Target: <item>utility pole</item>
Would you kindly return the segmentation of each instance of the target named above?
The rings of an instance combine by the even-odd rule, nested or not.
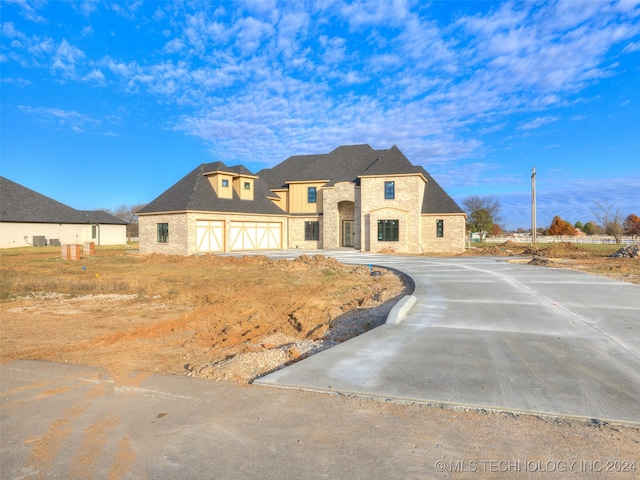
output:
[[[531,177],[531,213],[532,241],[532,245],[536,245],[536,236],[537,232],[536,221],[536,170],[533,166]]]

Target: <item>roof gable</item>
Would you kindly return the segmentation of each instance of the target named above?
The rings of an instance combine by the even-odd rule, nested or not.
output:
[[[228,167],[220,161],[212,163],[201,164],[143,208],[136,213],[140,214],[181,211],[201,211],[266,214],[283,214],[282,210],[276,206],[267,197],[273,195],[263,182],[242,165]],[[216,171],[233,173],[237,175],[254,177],[254,200],[241,200],[234,190],[232,199],[219,198],[204,173]]]
[[[379,154],[377,159],[362,172],[360,176],[404,175],[422,174],[406,157],[395,145],[387,150],[383,150],[375,151]]]
[[[5,178],[0,176],[0,196],[2,200],[0,208],[0,221],[5,222],[36,223],[99,224],[117,224],[126,225],[125,221],[103,211],[91,211],[77,210]]]

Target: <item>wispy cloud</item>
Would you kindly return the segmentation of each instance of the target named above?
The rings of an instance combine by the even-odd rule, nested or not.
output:
[[[21,112],[32,117],[41,126],[58,130],[69,130],[75,133],[92,133],[100,135],[113,136],[118,134],[105,127],[105,124],[113,125],[118,123],[119,120],[118,115],[113,115],[103,118],[97,118],[92,115],[83,114],[72,110],[68,110],[57,108],[35,107],[22,105],[18,107]]]
[[[159,103],[179,107],[174,116],[163,120],[172,128],[200,138],[221,156],[240,156],[244,148],[252,152],[269,151],[257,161],[277,161],[295,145],[308,151],[319,149],[318,138],[332,148],[342,142],[411,143],[407,153],[438,163],[484,155],[484,136],[518,124],[516,133],[538,128],[561,119],[559,111],[587,86],[616,73],[622,67],[607,60],[606,53],[617,47],[625,55],[638,50],[638,5],[631,2],[507,2],[483,5],[478,13],[457,16],[454,23],[443,24],[409,1],[336,1],[326,2],[243,2],[218,5],[200,4],[197,10],[179,3],[154,4],[153,9],[142,3],[118,4],[81,3],[81,11],[92,15],[104,8],[133,23],[141,21],[158,36],[159,45],[145,57],[135,57],[126,51],[90,52],[81,42],[95,32],[84,28],[77,40],[21,34],[13,24],[3,23],[3,36],[19,43],[5,50],[5,59],[18,59],[28,66],[47,67],[58,79],[81,81],[130,93],[151,95]]]
[[[33,22],[40,23],[46,23],[46,19],[38,13],[39,9],[46,5],[46,0],[34,0],[30,1],[26,0],[2,0],[6,3],[10,3],[18,5],[20,8],[21,15],[28,20]]]
[[[557,215],[573,224],[578,221],[584,223],[594,220],[594,201],[607,201],[619,209],[624,217],[632,213],[638,215],[639,209],[636,192],[640,191],[640,180],[631,178],[611,178],[598,180],[584,179],[579,178],[561,185],[551,183],[543,177],[542,182],[538,182],[536,207],[537,213],[537,226],[542,227],[549,227],[553,217]],[[528,228],[531,222],[531,198],[529,190],[525,189],[521,192],[502,194],[500,198],[503,214],[509,218],[509,224],[505,226],[511,230],[519,227]]]
[[[518,128],[521,130],[530,130],[539,128],[544,125],[555,122],[560,118],[553,116],[544,116],[542,117],[538,117],[528,122],[521,124]]]

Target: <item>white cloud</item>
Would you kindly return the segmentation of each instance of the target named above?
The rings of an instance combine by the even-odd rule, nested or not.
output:
[[[286,57],[292,57],[294,53],[300,49],[298,38],[300,36],[304,36],[310,21],[309,14],[302,12],[297,12],[293,13],[288,13],[284,14],[277,25],[278,37],[278,47]]]
[[[20,7],[20,14],[26,19],[33,22],[42,24],[46,23],[46,19],[36,12],[46,4],[46,0],[35,0],[30,2],[26,0],[4,0],[2,1],[8,4],[14,4]]]
[[[267,38],[272,35],[274,30],[272,25],[251,17],[247,17],[240,20],[236,24],[236,40],[235,44],[245,56],[254,53],[261,46],[263,39]]]
[[[573,224],[578,221],[584,223],[594,220],[594,200],[608,202],[619,208],[624,218],[631,213],[638,215],[639,209],[636,192],[640,190],[640,180],[631,178],[606,178],[594,180],[580,178],[564,179],[556,184],[551,182],[544,172],[539,170],[536,188],[537,198],[536,206],[537,214],[537,226],[542,227],[549,227],[553,217],[557,215]],[[502,212],[505,219],[505,224],[508,229],[515,229],[519,227],[527,228],[531,223],[531,200],[529,188],[523,188],[521,192],[500,194],[498,197],[502,205]]]
[[[82,114],[75,111],[56,108],[35,107],[27,106],[19,106],[20,111],[35,118],[39,123],[56,128],[60,128],[64,129],[68,128],[77,133],[83,132],[88,128],[94,128],[100,126],[100,121],[88,115]]]
[[[397,25],[405,18],[408,13],[408,8],[405,0],[392,0],[388,1],[382,0],[360,0],[352,2],[346,2],[340,7],[342,16],[346,19],[352,27],[359,28],[372,25],[381,25],[386,24]]]
[[[528,122],[521,124],[518,128],[521,130],[528,130],[540,128],[542,126],[556,121],[560,118],[552,116],[544,116],[542,117],[538,117]]]
[[[164,51],[170,54],[178,53],[186,48],[186,46],[183,40],[178,38],[175,38],[168,42],[167,43],[164,48]]]
[[[137,19],[129,25],[134,31],[143,19],[157,42],[144,56],[137,56],[140,49],[89,49],[97,23],[83,29],[82,49],[59,37],[23,36],[10,21],[2,25],[3,35],[18,42],[3,58],[21,60],[25,65],[50,66],[53,76],[104,85],[109,83],[131,93],[152,95],[159,104],[180,106],[179,119],[166,120],[175,128],[229,153],[252,148],[253,143],[283,152],[293,145],[315,150],[314,141],[331,149],[340,143],[364,141],[413,145],[410,152],[435,163],[486,154],[482,137],[513,125],[512,115],[534,119],[521,124],[517,135],[561,119],[557,110],[570,105],[575,94],[622,68],[605,57],[617,45],[626,53],[638,51],[638,24],[630,19],[636,5],[606,2],[510,2],[482,4],[480,13],[458,17],[451,25],[441,24],[416,2],[394,1],[334,1],[299,3],[246,0],[242,5],[227,3],[217,7],[206,4],[163,3],[144,10],[145,4],[114,4],[103,13]]]
[[[630,53],[638,51],[640,51],[640,42],[629,42],[625,47],[623,50],[623,53]]]
[[[76,76],[76,64],[86,56],[84,52],[78,48],[74,47],[65,39],[63,39],[56,49],[52,59],[52,69],[55,71],[61,71],[64,76],[72,78]]]
[[[104,84],[105,79],[104,75],[100,70],[94,69],[82,78],[84,79],[82,80],[99,84]]]

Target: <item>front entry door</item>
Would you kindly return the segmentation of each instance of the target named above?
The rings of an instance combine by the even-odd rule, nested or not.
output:
[[[343,223],[343,241],[342,243],[344,247],[354,247],[354,238],[355,234],[354,229],[354,220],[344,220]]]

